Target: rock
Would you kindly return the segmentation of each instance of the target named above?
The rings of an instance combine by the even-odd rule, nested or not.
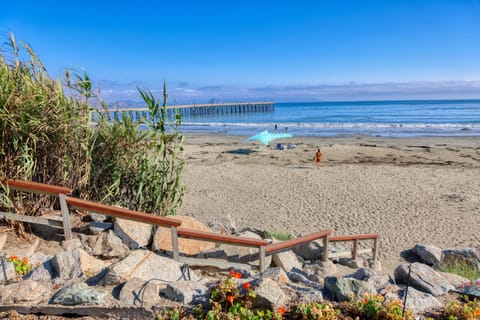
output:
[[[445,294],[449,291],[455,289],[452,285],[438,273],[430,267],[426,265],[419,263],[412,263],[411,266],[412,268],[410,276],[410,285],[418,290],[432,294],[433,296],[437,296]],[[395,281],[399,283],[407,284],[408,274],[408,264],[402,263],[395,269],[394,273]]]
[[[326,277],[324,281],[325,288],[329,291],[340,301],[349,301],[353,299],[358,299],[362,298],[366,294],[377,294],[377,292],[373,285],[365,281],[358,280],[353,278],[348,278]]]
[[[316,240],[300,245],[294,247],[293,250],[295,254],[301,257],[305,260],[320,260],[322,259],[323,249],[323,240]]]
[[[73,238],[71,239],[62,241],[62,248],[65,250],[72,250],[78,248],[83,248],[83,245],[80,239],[78,238]]]
[[[452,248],[443,250],[443,256],[446,257],[450,255],[458,255],[466,258],[478,260],[480,259],[478,251],[474,248],[469,247],[465,247],[463,248]]]
[[[209,301],[209,295],[205,286],[201,284],[196,282],[186,281],[174,281],[167,284],[165,289],[160,292],[165,295],[166,298],[180,303],[187,304],[194,304],[192,305],[204,304]]]
[[[321,285],[308,279],[303,275],[299,273],[291,271],[287,273],[288,276],[291,281],[302,284],[302,285],[310,287],[318,290],[322,290],[323,288]]]
[[[276,267],[277,268],[272,268],[268,269],[261,273],[256,277],[255,276],[256,279],[267,278],[279,283],[284,284],[289,282],[289,278],[288,276],[283,269]]]
[[[22,244],[12,248],[8,248],[8,249],[4,248],[3,253],[7,255],[7,257],[13,255],[18,257],[21,259],[24,257],[28,257],[33,255],[37,248],[39,244],[39,238],[35,237],[32,243]]]
[[[272,254],[272,261],[274,265],[283,269],[284,271],[288,272],[295,268],[301,269],[302,268],[302,264],[298,259],[294,252],[291,250]]]
[[[295,300],[301,303],[320,302],[324,300],[322,292],[322,290],[317,289],[310,287],[305,287],[293,285],[289,285],[290,289],[291,287],[295,292],[296,296],[297,296]]]
[[[254,263],[258,265],[259,249],[256,247],[249,247],[239,246],[227,244],[221,244],[218,249],[224,251],[227,256],[227,260],[231,262],[248,263],[255,261]],[[236,236],[261,240],[262,238],[257,234],[253,232],[249,231],[244,232],[240,233]],[[265,261],[266,267],[270,266],[272,259],[272,255],[267,255]]]
[[[133,249],[144,248],[148,246],[151,240],[153,228],[153,226],[149,224],[128,220],[126,219],[116,218],[114,224],[114,233],[123,240],[129,249]]]
[[[96,235],[100,234],[113,228],[113,224],[111,223],[102,222],[92,221],[89,226],[89,230],[91,234]]]
[[[230,235],[234,233],[236,229],[236,227],[235,223],[229,214],[226,215],[223,215],[217,218],[212,222],[209,223],[208,226],[212,231],[217,232],[221,234],[226,234]]]
[[[470,282],[470,280],[468,279],[453,273],[444,272],[436,271],[453,286],[458,288],[459,287],[465,284]]]
[[[145,282],[144,280],[136,278],[132,278],[125,283],[122,288],[119,295],[119,300],[123,303],[129,306],[142,307],[140,306],[149,307],[155,305],[160,304],[160,289],[165,287],[165,284],[154,281],[149,281]]]
[[[46,302],[45,297],[49,295],[50,289],[50,285],[46,282],[31,280],[25,280],[20,282],[4,286],[0,286],[0,304],[11,304],[24,303],[35,304],[41,302]]]
[[[319,277],[323,279],[325,276],[335,274],[337,271],[337,267],[332,261],[328,260],[329,261],[319,261],[314,264],[310,265],[304,266],[304,270],[308,272],[312,273]]]
[[[338,263],[341,265],[349,267],[355,269],[363,267],[363,266],[365,262],[362,258],[358,257],[355,259],[342,257],[338,259]]]
[[[31,272],[24,277],[24,279],[30,279],[36,281],[45,281],[53,279],[57,277],[57,273],[51,262],[52,262],[52,259],[46,261],[37,267]]]
[[[0,279],[4,280],[6,282],[14,280],[18,277],[16,273],[15,268],[12,262],[7,261],[7,259],[4,260],[5,268],[4,273],[2,269],[3,268],[0,264]],[[6,276],[6,280],[5,278]]]
[[[106,293],[104,290],[101,290],[94,287],[89,287],[85,282],[79,282],[66,287],[57,292],[54,296],[52,300],[53,304],[67,305],[92,304],[103,304]]]
[[[156,279],[160,279],[164,281],[177,281],[185,278],[181,269],[183,264],[172,259],[164,257],[147,250],[140,249],[129,252],[129,255],[122,260],[110,266],[104,279],[105,284],[116,285],[127,281],[133,278],[138,278],[145,281]],[[190,272],[193,281],[197,280],[196,275],[192,272]]]
[[[178,238],[179,251],[184,254],[189,255],[195,255],[200,253],[203,251],[207,251],[215,248],[215,243],[213,242],[202,241],[191,239]],[[153,251],[172,251],[172,241],[170,228],[158,227],[154,235],[152,247]],[[175,219],[182,220],[182,227],[199,231],[211,232],[207,226],[196,219],[188,216],[175,216]]]
[[[456,265],[456,264],[469,266],[469,267],[480,270],[480,261],[475,257],[477,256],[475,250],[471,248],[465,248],[461,249],[451,249],[443,251],[443,257],[441,263],[443,265]]]
[[[95,213],[91,212],[93,213],[89,213],[90,218],[94,221],[97,222],[104,222],[108,218],[107,216],[103,214]]]
[[[388,274],[376,274],[371,270],[363,268],[361,268],[352,274],[346,275],[344,276],[347,278],[353,278],[359,280],[365,281],[372,284],[377,290],[382,287],[386,286],[390,281],[390,278]]]
[[[76,250],[62,252],[56,255],[51,259],[51,263],[55,271],[56,276],[64,280],[70,280],[84,276],[81,266],[79,249],[74,249]]]
[[[97,274],[110,265],[110,264],[102,260],[101,260],[89,255],[85,250],[81,249],[76,249],[79,255],[80,261],[80,267],[82,271],[87,277],[91,277],[96,274]]]
[[[111,229],[107,233],[103,233],[99,235],[89,236],[79,235],[83,245],[85,249],[90,254],[107,258],[125,257],[128,253],[128,249],[127,247],[118,236],[115,235]]]
[[[382,270],[382,265],[380,261],[378,260],[369,259],[366,261],[367,267],[377,272],[383,271]]]
[[[480,299],[480,286],[476,285],[469,285],[471,286],[467,286],[458,289],[455,291],[461,294],[469,296],[470,298],[479,299]]]
[[[416,290],[415,288],[409,287],[408,292],[406,303],[406,307],[410,309],[415,313],[419,313],[425,311],[430,308],[435,307],[442,307],[442,305],[435,297],[430,294]],[[405,289],[400,292],[399,300],[404,301],[405,294],[406,290]]]
[[[296,292],[292,289],[287,287],[283,287],[277,282],[271,279],[267,278],[262,278],[257,282],[255,284],[255,290],[256,296],[253,300],[253,307],[265,307],[274,309],[274,310],[281,306],[287,306],[296,296]]]
[[[416,244],[412,250],[413,252],[417,254],[424,263],[432,266],[433,265],[437,265],[440,263],[442,256],[442,249],[432,244]]]

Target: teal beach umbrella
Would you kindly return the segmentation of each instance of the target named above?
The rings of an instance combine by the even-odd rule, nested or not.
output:
[[[277,139],[284,138],[292,138],[293,136],[292,134],[284,133],[270,133],[266,130],[246,139],[246,141],[259,141],[263,143],[265,145],[269,145],[270,141]]]

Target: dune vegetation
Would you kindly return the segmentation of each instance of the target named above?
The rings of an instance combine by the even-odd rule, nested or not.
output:
[[[61,80],[50,76],[38,56],[27,43],[19,43],[12,34],[0,51],[0,177],[27,180],[74,188],[75,195],[91,200],[121,206],[158,215],[173,215],[181,202],[185,187],[179,180],[184,165],[183,150],[183,138],[179,131],[181,116],[177,113],[175,119],[167,119],[166,112],[168,95],[164,85],[163,101],[157,100],[148,89],[139,89],[139,93],[149,111],[148,117],[133,120],[128,114],[117,120],[109,120],[106,112],[98,113],[94,110],[108,108],[99,95],[94,93],[92,82],[85,72],[66,70]],[[34,215],[39,206],[52,206],[47,197],[35,198],[14,193],[3,187],[2,207],[14,207],[15,211]]]

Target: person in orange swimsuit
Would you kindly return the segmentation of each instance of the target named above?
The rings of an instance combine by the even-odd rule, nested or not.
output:
[[[322,158],[322,153],[320,149],[319,147],[314,157],[315,162],[316,160],[317,168],[321,167],[320,166],[320,165]]]

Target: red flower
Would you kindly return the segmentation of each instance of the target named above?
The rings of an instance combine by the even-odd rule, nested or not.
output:
[[[234,296],[230,295],[231,296],[227,296],[227,301],[228,301],[231,303],[229,304],[233,304],[233,302],[235,298]]]
[[[249,290],[250,288],[250,283],[249,282],[245,282],[247,283],[243,283],[245,284],[243,285],[246,290]]]
[[[242,278],[242,274],[240,272],[236,272],[234,276],[235,278],[240,279]]]
[[[235,273],[236,274],[234,270],[232,268],[230,271],[230,275],[231,277],[235,277]]]
[[[286,309],[282,306],[278,308],[278,314],[279,312],[282,316],[284,314],[286,310],[284,310]]]
[[[369,301],[369,299],[367,298],[366,299],[365,297],[364,302],[366,305]]]

